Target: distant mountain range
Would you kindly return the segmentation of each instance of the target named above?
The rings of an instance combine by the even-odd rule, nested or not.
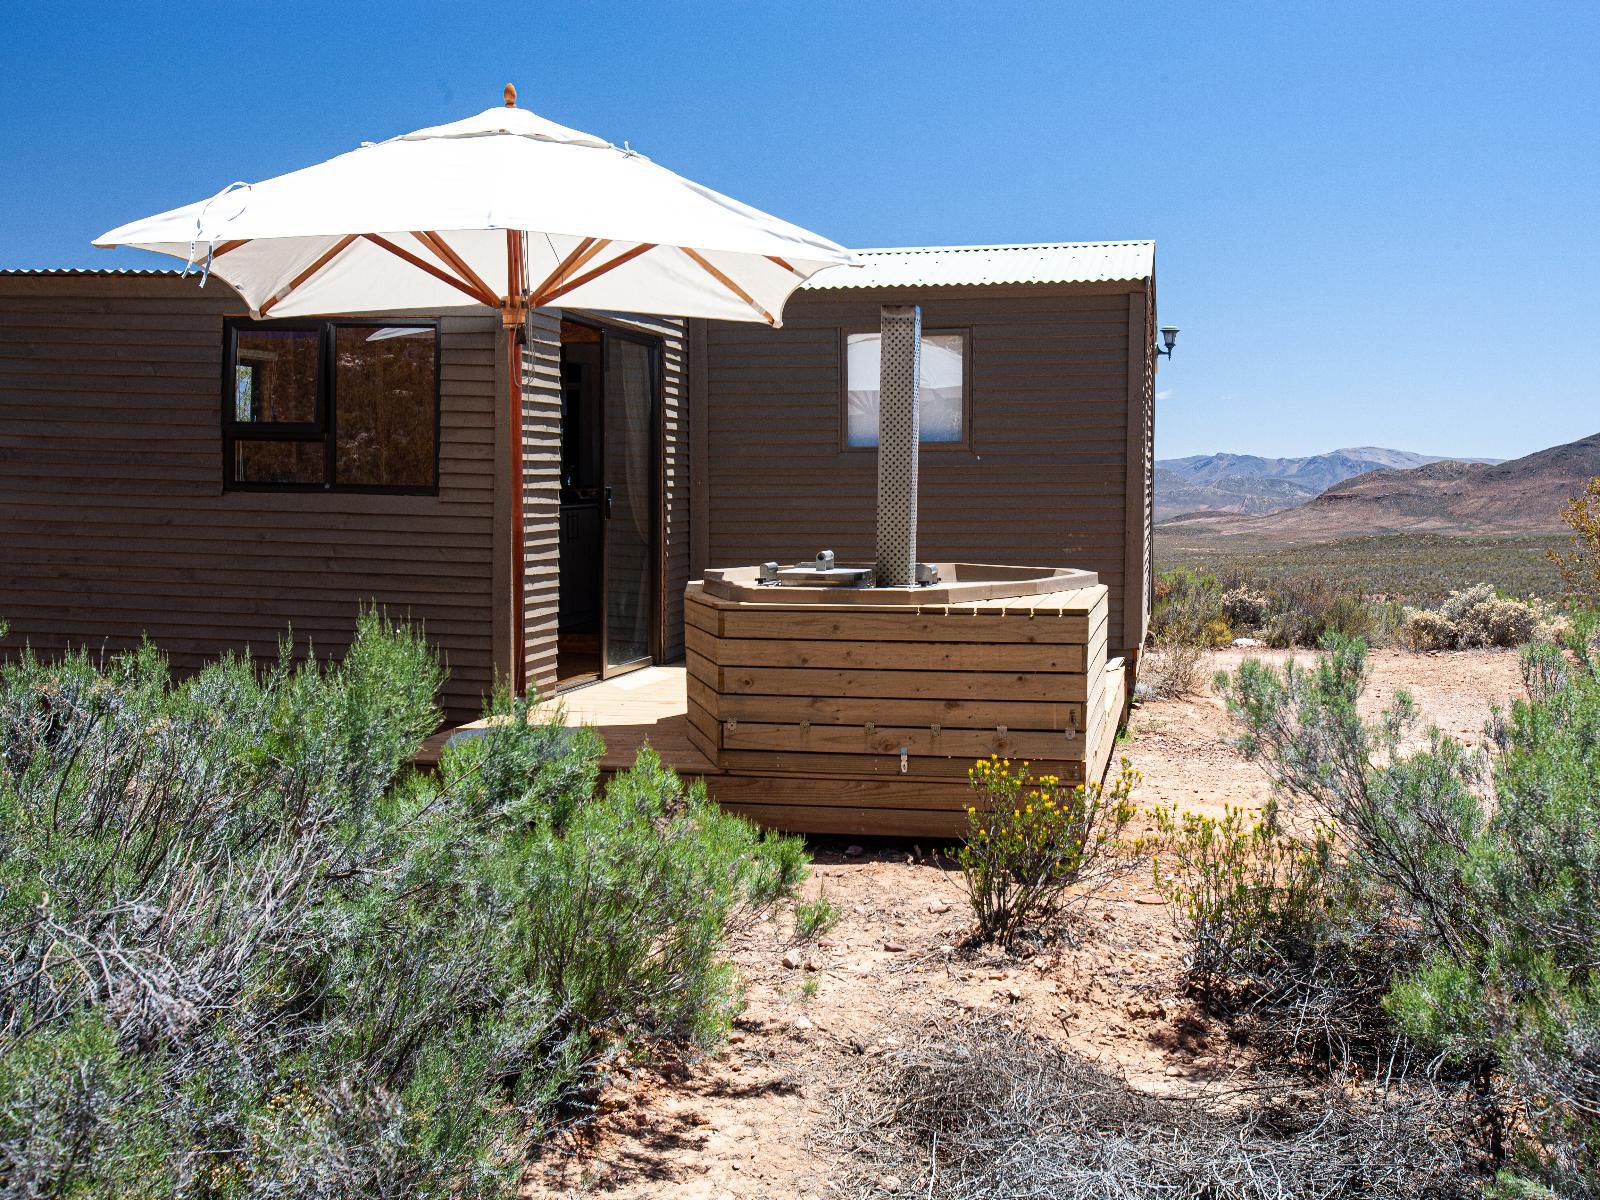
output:
[[[1213,535],[1258,544],[1331,540],[1345,537],[1398,532],[1468,533],[1531,533],[1562,530],[1561,514],[1568,500],[1583,490],[1589,480],[1600,474],[1600,433],[1516,459],[1498,462],[1427,459],[1411,469],[1378,468],[1338,482],[1298,506],[1268,513],[1196,512],[1167,521],[1163,528],[1171,534]],[[1367,450],[1335,452],[1340,455],[1359,455]]]
[[[1155,479],[1155,516],[1158,521],[1182,514],[1197,513],[1264,514],[1302,505],[1334,485],[1379,469],[1407,470],[1447,460],[1492,464],[1502,460],[1486,459],[1446,460],[1442,457],[1376,447],[1354,447],[1300,458],[1273,458],[1225,453],[1157,460]]]

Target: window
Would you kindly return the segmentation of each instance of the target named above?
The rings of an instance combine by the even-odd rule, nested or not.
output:
[[[226,328],[228,357],[223,412],[224,480],[227,487],[287,489],[303,488],[417,492],[437,490],[438,400],[437,330],[432,324],[311,321],[242,322],[230,321]]]
[[[934,331],[922,333],[920,352],[920,438],[922,445],[964,447],[968,441],[968,335],[966,331]],[[852,448],[877,447],[879,436],[880,333],[847,333],[845,341],[845,444]]]

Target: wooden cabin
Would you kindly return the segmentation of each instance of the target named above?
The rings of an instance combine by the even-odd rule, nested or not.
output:
[[[689,772],[717,771],[686,737],[685,590],[708,570],[835,552],[870,559],[874,504],[872,336],[882,304],[920,304],[925,340],[921,548],[926,559],[1082,569],[1098,576],[1108,612],[1100,656],[1134,666],[1149,612],[1155,298],[1151,242],[863,251],[867,267],[820,275],[789,301],[782,328],[551,309],[534,313],[522,362],[522,480],[513,482],[502,334],[492,311],[253,322],[227,285],[167,271],[0,271],[0,619],[10,624],[0,651],[123,648],[148,635],[185,671],[228,649],[273,656],[282,637],[327,656],[342,652],[363,603],[422,622],[450,670],[442,701],[450,724],[472,721],[495,684],[523,675],[544,695],[567,689],[569,710],[608,729],[614,766],[646,739]],[[846,803],[821,823],[865,832],[920,828],[913,819],[845,817]],[[513,579],[511,487],[523,489],[525,576]]]

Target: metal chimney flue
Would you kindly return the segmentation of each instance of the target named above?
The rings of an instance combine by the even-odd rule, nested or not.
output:
[[[875,582],[879,586],[913,586],[917,581],[918,456],[920,435],[920,307],[915,305],[884,305],[881,310],[879,401],[878,493]]]

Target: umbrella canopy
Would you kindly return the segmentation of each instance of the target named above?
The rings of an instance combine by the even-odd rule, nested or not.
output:
[[[506,337],[508,405],[513,430],[524,420],[520,343],[528,308],[549,305],[779,324],[783,304],[795,288],[819,270],[858,262],[848,250],[819,236],[672,173],[641,155],[515,107],[515,88],[507,84],[503,107],[359,148],[319,164],[254,184],[233,185],[206,200],[119,227],[95,239],[98,246],[133,246],[198,262],[230,283],[260,317],[441,309],[481,305],[500,310]],[[525,580],[523,487],[511,487],[513,579]],[[511,479],[522,480],[522,438],[511,438]],[[514,645],[522,646],[525,605],[517,602]],[[525,690],[525,657],[516,655],[516,685]]]
[[[506,106],[355,149],[325,162],[254,184],[235,185],[216,196],[107,231],[95,245],[138,247],[200,263],[232,285],[260,317],[483,306],[513,310],[546,304],[778,324],[784,302],[796,287],[816,271],[858,261],[847,249],[813,233],[692,182],[631,151],[514,107],[515,92],[508,84]]]

